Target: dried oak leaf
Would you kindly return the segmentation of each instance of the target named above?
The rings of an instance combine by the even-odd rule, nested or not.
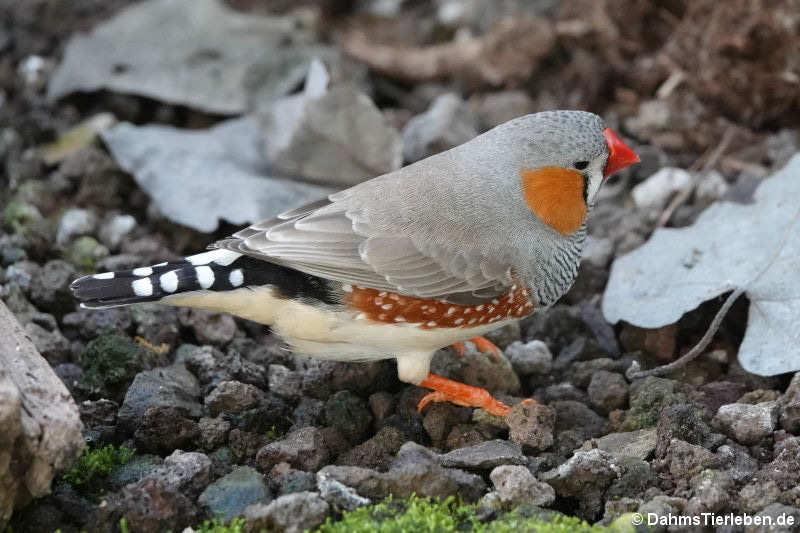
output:
[[[622,320],[640,327],[655,328],[674,323],[684,314],[704,302],[738,287],[745,287],[750,304],[746,332],[739,351],[739,361],[747,371],[760,375],[771,375],[800,370],[800,203],[800,155],[795,155],[786,167],[761,183],[754,195],[754,203],[745,205],[728,202],[715,203],[702,213],[693,226],[677,229],[665,228],[657,230],[646,244],[614,262],[604,296],[602,309],[606,319],[613,323]]]

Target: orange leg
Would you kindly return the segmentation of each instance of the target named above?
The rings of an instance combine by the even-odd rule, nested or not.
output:
[[[482,408],[492,414],[500,416],[505,416],[511,408],[492,397],[486,390],[461,383],[430,373],[426,379],[418,385],[435,391],[424,396],[419,402],[417,408],[421,411],[429,402],[442,402],[447,401],[461,406]]]
[[[492,353],[495,360],[499,361],[500,355],[499,357],[500,352],[499,348],[490,341],[483,337],[479,336],[479,337],[470,338],[469,341],[473,343],[480,352],[485,353]],[[452,345],[455,350],[457,351],[459,358],[463,358],[465,350],[465,346],[463,342],[458,342]]]

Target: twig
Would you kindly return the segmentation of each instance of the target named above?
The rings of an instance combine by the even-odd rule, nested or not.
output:
[[[691,184],[676,195],[662,213],[657,222],[656,227],[662,227],[667,224],[677,208],[688,200],[694,191],[698,182],[704,178],[713,169],[717,162],[727,149],[735,136],[736,130],[732,126],[727,128],[720,143],[711,152],[707,151],[695,161],[689,170],[694,171],[700,169],[700,174]],[[706,160],[700,168],[700,161]]]
[[[645,371],[641,371],[639,363],[634,360],[626,372],[626,377],[630,380],[662,375],[675,371],[685,366],[701,354],[711,341],[721,325],[722,321],[735,301],[754,283],[763,276],[778,258],[790,235],[790,231],[800,218],[800,209],[798,209],[786,229],[778,245],[772,255],[762,268],[748,281],[733,291],[725,301],[715,316],[706,332],[700,340],[690,351],[671,363],[653,368]]]

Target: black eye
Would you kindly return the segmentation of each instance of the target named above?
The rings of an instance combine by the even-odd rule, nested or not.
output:
[[[590,162],[586,161],[577,161],[579,162],[575,162],[573,166],[578,170],[583,170],[587,168]]]

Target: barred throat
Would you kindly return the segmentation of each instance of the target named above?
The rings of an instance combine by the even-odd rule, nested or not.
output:
[[[587,233],[585,222],[580,228],[567,239],[562,239],[554,244],[554,253],[546,258],[542,255],[537,256],[535,262],[538,275],[534,285],[539,305],[543,307],[550,306],[568,291],[577,277],[584,243]]]

